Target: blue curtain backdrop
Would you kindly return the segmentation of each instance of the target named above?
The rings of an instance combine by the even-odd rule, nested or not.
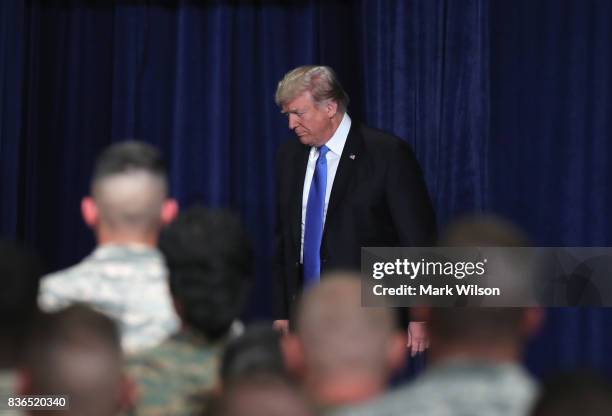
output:
[[[197,202],[238,211],[256,244],[258,274],[247,316],[264,318],[270,314],[274,180],[273,158],[280,141],[292,139],[273,99],[276,83],[289,68],[315,62],[335,67],[351,97],[350,115],[405,138],[413,147],[422,166],[441,227],[460,214],[471,212],[497,212],[520,224],[539,245],[610,245],[612,200],[606,185],[612,169],[608,159],[612,85],[612,3],[604,0],[503,0],[219,1],[96,1],[6,0],[0,5],[0,233],[21,239],[38,249],[53,269],[77,262],[93,248],[94,238],[80,220],[79,199],[88,192],[89,175],[95,155],[110,142],[136,137],[161,147],[170,166],[172,193],[184,205]],[[612,359],[606,353],[612,346],[612,314],[604,309],[551,310],[545,329],[530,347],[527,362],[536,374],[588,365],[612,372]]]
[[[488,209],[512,218],[530,232],[537,244],[544,246],[610,246],[612,242],[612,195],[608,184],[612,176],[610,153],[612,149],[612,101],[612,2],[605,0],[576,1],[572,0],[514,0],[510,1],[491,1],[490,6],[490,135],[488,139]],[[529,351],[528,365],[541,375],[554,367],[568,369],[588,365],[599,367],[612,375],[612,359],[609,353],[612,347],[612,311],[607,309],[551,310],[549,322]]]

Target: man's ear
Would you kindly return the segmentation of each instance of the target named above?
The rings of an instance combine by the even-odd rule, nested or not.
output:
[[[81,204],[81,213],[84,221],[88,227],[93,228],[98,224],[99,218],[99,214],[97,206],[95,202],[92,197],[88,196],[82,199]]]
[[[163,203],[160,214],[160,218],[163,225],[167,225],[171,223],[175,219],[178,214],[179,208],[178,202],[172,198],[167,198]]]
[[[29,371],[23,368],[18,370],[17,379],[15,388],[18,395],[30,395],[34,394],[32,383],[32,377]]]
[[[325,105],[325,108],[327,112],[328,117],[331,118],[335,116],[337,114],[338,110],[338,104],[335,100],[329,99]]]
[[[397,331],[390,337],[387,347],[387,368],[391,374],[398,372],[404,366],[407,352],[408,352],[408,348],[406,346],[406,336],[404,331],[401,332]]]
[[[137,402],[140,395],[139,389],[137,384],[135,380],[131,377],[123,373],[121,380],[120,392],[119,403],[120,409],[128,411],[134,408]]]
[[[285,366],[291,375],[302,376],[304,369],[304,358],[303,347],[297,335],[290,333],[281,337],[281,345]]]
[[[544,321],[545,317],[545,313],[543,308],[537,307],[527,307],[523,312],[522,332],[525,337],[529,337],[537,333],[540,329]]]

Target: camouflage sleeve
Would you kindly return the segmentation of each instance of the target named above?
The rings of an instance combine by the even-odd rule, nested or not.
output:
[[[45,277],[41,280],[38,299],[38,304],[42,311],[49,312],[53,312],[68,306],[71,302],[73,287],[65,282],[64,276],[55,276],[51,275]]]

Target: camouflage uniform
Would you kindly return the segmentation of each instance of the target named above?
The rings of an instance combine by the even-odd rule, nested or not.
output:
[[[332,413],[337,416],[397,416],[401,415],[446,416],[456,415],[485,416],[524,416],[528,415],[538,390],[535,382],[519,365],[509,364],[495,364],[472,361],[454,361],[432,367],[413,382],[361,407],[348,408]]]
[[[176,416],[201,414],[206,405],[212,391],[218,383],[218,369],[224,341],[210,343],[203,337],[185,328],[156,347],[130,358],[128,365],[128,370],[131,376],[137,381],[139,390],[139,399],[133,414],[149,416],[168,415]]]
[[[65,307],[74,302],[83,302],[115,319],[120,328],[123,349],[130,354],[157,345],[177,330],[179,321],[173,307],[167,281],[167,272],[162,255],[157,249],[141,245],[105,245],[99,247],[79,264],[65,270],[43,277],[40,287],[39,304],[44,311],[54,311]]]

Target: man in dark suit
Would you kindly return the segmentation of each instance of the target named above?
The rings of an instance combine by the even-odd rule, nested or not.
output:
[[[408,144],[398,138],[352,121],[346,111],[349,100],[331,68],[323,66],[302,66],[291,71],[279,82],[275,99],[277,104],[288,117],[288,125],[300,141],[288,141],[282,144],[278,152],[277,169],[278,214],[276,229],[276,261],[279,294],[275,327],[285,330],[293,303],[303,288],[317,282],[321,273],[335,269],[358,269],[360,265],[360,248],[368,246],[410,246],[431,245],[435,234],[435,218],[419,165]]]

